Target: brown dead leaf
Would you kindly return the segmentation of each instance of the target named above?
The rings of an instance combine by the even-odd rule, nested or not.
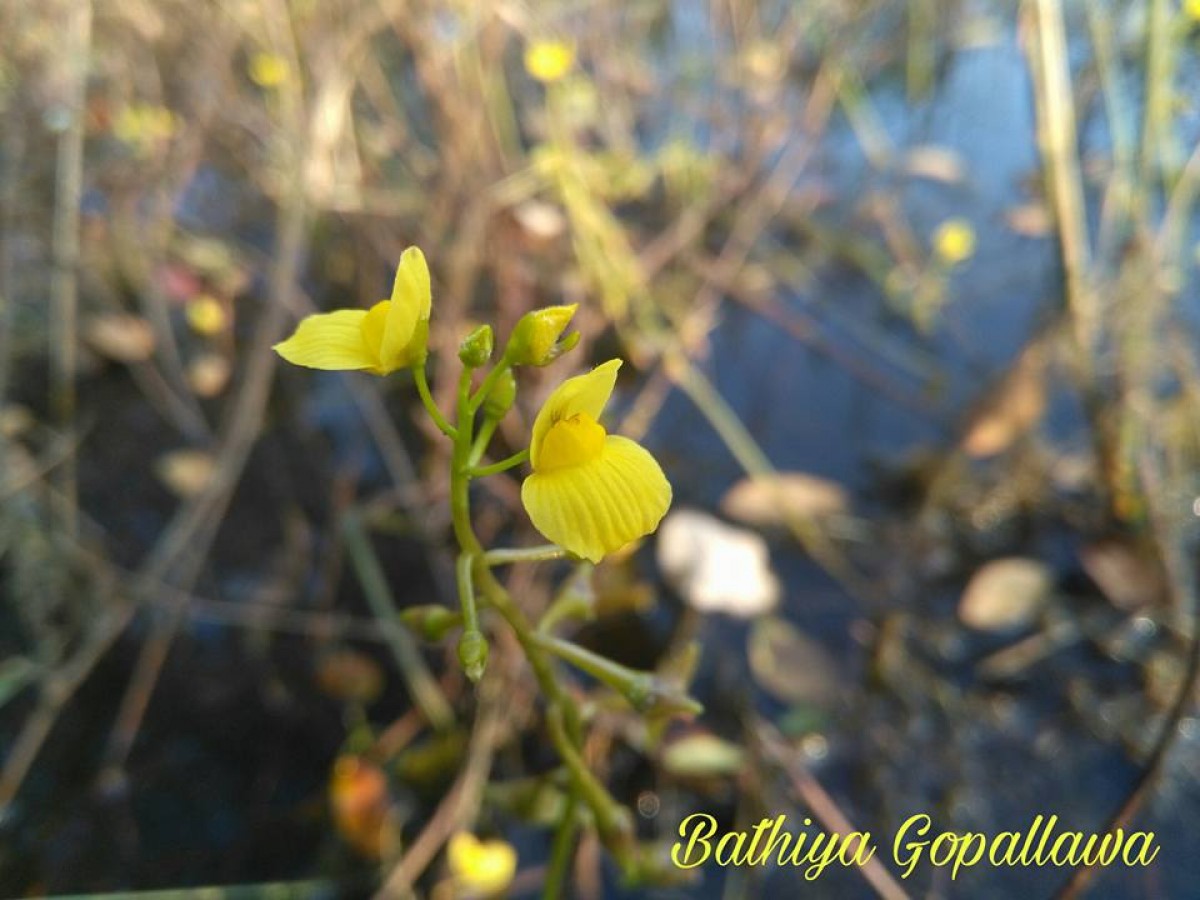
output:
[[[185,499],[195,496],[205,489],[214,474],[215,463],[213,456],[206,451],[194,449],[185,449],[166,453],[155,462],[155,471],[160,481],[176,496]]]
[[[140,317],[121,313],[107,313],[89,317],[83,328],[83,338],[93,350],[102,356],[121,363],[133,363],[145,361],[153,355],[156,343],[154,332],[150,324]]]
[[[789,703],[825,706],[837,696],[838,678],[835,663],[825,648],[790,623],[776,616],[769,616],[757,620],[752,627],[748,645],[748,658],[751,670],[759,684],[774,696]]]
[[[702,778],[725,777],[735,775],[745,766],[746,756],[744,749],[707,731],[697,730],[676,738],[663,748],[660,762],[664,771],[677,777],[688,778]]]
[[[911,148],[905,159],[905,169],[911,175],[949,184],[961,183],[965,177],[965,167],[961,156],[952,149],[936,145],[922,145]]]
[[[993,456],[1007,449],[1019,438],[1038,424],[1044,412],[1046,404],[1044,373],[1045,369],[1045,351],[1040,343],[1033,343],[1024,350],[1013,367],[1000,384],[982,404],[972,418],[961,443],[964,453],[975,458]]]
[[[213,353],[205,353],[198,356],[188,364],[186,374],[189,385],[197,396],[207,398],[220,394],[228,384],[231,373],[231,365],[223,356]]]
[[[372,859],[380,859],[398,841],[397,824],[392,814],[387,776],[376,764],[362,757],[345,754],[335,760],[330,786],[330,803],[336,828],[342,838],[362,856]]]
[[[845,489],[838,483],[801,472],[784,472],[777,475],[747,478],[736,483],[721,500],[720,508],[729,517],[747,524],[758,526],[783,526],[794,520],[847,512],[849,504]]]
[[[383,689],[384,677],[379,664],[364,654],[348,648],[341,648],[322,655],[317,662],[315,675],[317,684],[324,693],[334,698],[368,704],[377,699]]]
[[[1163,571],[1154,559],[1126,543],[1115,539],[1107,539],[1086,545],[1079,550],[1079,557],[1083,569],[1115,607],[1127,611],[1136,610],[1160,595],[1164,588]]]
[[[1045,237],[1050,234],[1053,226],[1053,219],[1048,208],[1041,202],[1032,202],[1009,208],[1004,215],[1005,222],[1009,229],[1020,236],[1035,238]]]
[[[988,562],[976,571],[963,592],[958,611],[959,619],[970,628],[988,632],[1003,632],[1016,630],[1031,623],[1043,608],[1053,589],[1053,574],[1046,565],[1034,559],[1018,557],[1009,557]]]
[[[10,440],[14,440],[22,436],[34,427],[36,420],[31,411],[25,406],[10,403],[0,406],[0,436]]]

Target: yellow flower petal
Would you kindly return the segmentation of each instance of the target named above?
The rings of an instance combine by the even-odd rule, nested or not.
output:
[[[430,276],[425,258],[420,248],[413,246],[404,251],[397,269],[380,349],[380,357],[386,367],[400,368],[407,364],[406,351],[416,329],[417,323],[430,318],[431,304]]]
[[[361,323],[360,329],[365,346],[375,363],[371,368],[372,372],[379,375],[386,375],[399,366],[389,366],[382,363],[381,349],[392,304],[390,300],[383,300],[378,302],[367,311]]]
[[[943,222],[934,233],[932,241],[935,253],[947,264],[956,265],[972,257],[975,251],[976,237],[971,224],[964,219],[955,218]]]
[[[288,81],[290,74],[290,67],[286,59],[276,54],[261,51],[256,53],[250,58],[249,73],[252,80],[261,87],[268,88],[278,87]]]
[[[210,337],[221,333],[226,328],[226,313],[220,301],[208,295],[200,295],[188,301],[185,312],[188,323],[193,330],[202,335]]]
[[[594,420],[598,419],[614,388],[618,371],[622,363],[621,359],[612,359],[586,373],[566,380],[551,394],[536,417],[533,427],[530,450],[530,461],[535,470],[539,467],[542,448],[546,435],[554,424],[583,412]]]
[[[574,64],[575,54],[574,48],[568,43],[555,40],[538,40],[528,46],[524,55],[524,64],[527,71],[533,78],[544,83],[550,83],[561,79],[568,73]]]
[[[585,413],[578,413],[554,424],[547,432],[541,450],[538,471],[547,472],[589,462],[602,452],[607,435],[605,429],[590,416]]]
[[[487,896],[499,893],[510,885],[515,875],[517,866],[517,853],[511,845],[501,840],[482,842],[470,833],[460,832],[451,837],[447,847],[447,860],[452,874],[460,889],[466,894]]]
[[[570,467],[534,472],[522,484],[522,501],[534,525],[546,538],[580,557],[596,562],[627,544],[654,531],[669,507],[672,495],[671,487],[653,456],[634,441],[618,436],[608,436],[600,453],[591,461]]]
[[[308,316],[300,322],[294,334],[286,340],[273,346],[277,353],[289,362],[305,367],[328,370],[349,370],[370,369],[377,366],[377,360],[364,339],[362,324],[368,314],[365,310],[339,310],[334,312]]]

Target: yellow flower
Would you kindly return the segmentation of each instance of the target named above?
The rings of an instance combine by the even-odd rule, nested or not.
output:
[[[404,251],[396,275],[391,299],[381,301],[368,310],[349,309],[309,316],[302,320],[292,336],[273,347],[283,358],[296,365],[325,370],[364,370],[381,376],[422,362],[425,355],[431,304],[430,278],[425,259],[420,249],[414,246]]]
[[[655,530],[671,503],[672,489],[655,459],[644,448],[628,438],[609,435],[597,421],[612,392],[621,361],[615,358],[582,375],[567,380],[553,392],[537,415],[533,428],[529,458],[534,472],[522,484],[522,501],[536,529],[551,541],[579,557],[594,561]]]
[[[208,295],[200,295],[188,301],[186,308],[186,318],[191,328],[200,335],[211,337],[221,333],[226,326],[226,313],[220,301]]]
[[[447,847],[447,861],[453,877],[461,893],[470,896],[490,896],[500,893],[510,885],[516,873],[517,857],[515,849],[509,844],[501,840],[482,842],[471,833],[459,832],[452,836]]]
[[[1200,22],[1200,0],[1185,0],[1184,5],[1185,16],[1194,22]]]
[[[935,253],[944,262],[950,265],[956,265],[972,257],[975,251],[976,237],[972,226],[965,219],[955,218],[943,222],[934,233],[932,241]]]
[[[166,107],[135,103],[123,108],[117,116],[113,126],[114,137],[144,153],[152,149],[155,145],[170,139],[175,132],[176,124],[175,115]]]
[[[290,68],[288,62],[282,57],[276,54],[260,51],[252,55],[249,65],[249,73],[252,80],[261,87],[268,88],[278,87],[285,83],[290,76]]]
[[[533,78],[543,83],[549,83],[560,80],[569,72],[574,63],[575,55],[574,48],[569,43],[555,40],[538,40],[531,43],[526,49],[524,56],[524,64],[527,71]]]

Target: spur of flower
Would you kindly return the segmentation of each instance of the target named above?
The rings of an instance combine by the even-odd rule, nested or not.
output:
[[[628,438],[608,434],[598,420],[613,391],[621,360],[613,359],[584,374],[566,380],[550,395],[535,419],[530,448],[530,461],[533,471],[522,484],[522,501],[535,527],[546,538],[575,555],[593,562],[654,531],[670,505],[673,492],[658,463],[648,451]]]
[[[381,300],[368,310],[348,309],[309,316],[302,320],[291,337],[273,347],[286,360],[296,365],[323,370],[361,370],[383,376],[402,369],[421,365],[425,359],[431,304],[430,274],[423,253],[414,245],[403,252],[396,274],[390,299]]]

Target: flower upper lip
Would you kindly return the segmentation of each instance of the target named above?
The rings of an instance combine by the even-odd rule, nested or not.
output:
[[[274,346],[275,351],[293,364],[325,370],[364,370],[383,375],[424,362],[431,305],[430,277],[425,259],[418,247],[410,247],[402,254],[395,278],[391,297],[376,304],[370,310],[348,309],[309,316],[302,320],[292,336]]]

